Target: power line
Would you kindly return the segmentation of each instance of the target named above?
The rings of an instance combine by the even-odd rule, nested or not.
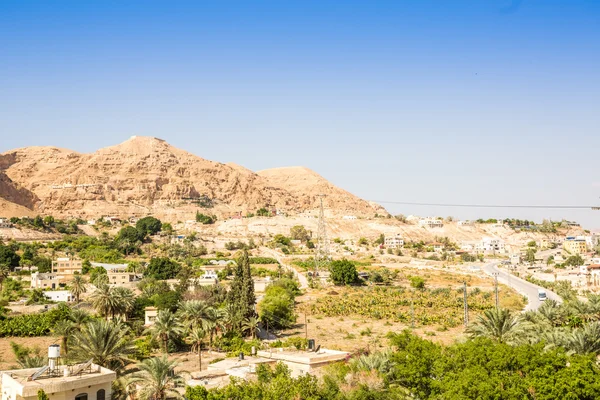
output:
[[[439,203],[431,203],[409,202],[392,201],[372,200],[373,202],[387,204],[409,205],[424,206],[451,207],[485,208],[518,208],[541,209],[591,209],[596,211],[600,210],[600,206],[590,206],[568,205],[508,205],[486,204],[461,204]]]

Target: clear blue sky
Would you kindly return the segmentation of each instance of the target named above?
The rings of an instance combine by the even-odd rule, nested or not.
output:
[[[233,161],[254,170],[302,164],[365,199],[427,202],[561,204],[600,204],[600,0],[557,0],[250,1],[48,1],[0,0],[0,151],[31,145],[53,145],[86,152],[125,141],[131,134],[156,136],[202,157],[224,162]],[[545,217],[576,219],[593,228],[600,228],[600,212],[583,211],[454,209],[423,207],[389,206],[394,213],[464,217],[507,216],[538,219]]]

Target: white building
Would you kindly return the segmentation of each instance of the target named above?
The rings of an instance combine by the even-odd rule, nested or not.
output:
[[[347,216],[343,216],[343,220],[356,220],[357,218],[356,216],[352,215],[345,215]]]
[[[91,266],[95,268],[100,267],[104,268],[107,272],[109,272],[113,270],[118,271],[123,271],[127,269],[128,268],[128,264],[116,264],[104,263],[90,262]]]
[[[438,219],[428,218],[424,219],[419,220],[419,225],[422,226],[430,228],[439,228],[443,227],[443,221]]]
[[[388,237],[386,235],[384,242],[385,247],[388,248],[394,249],[398,248],[402,248],[404,245],[404,241],[402,237],[398,234],[399,235]]]
[[[44,296],[50,300],[58,302],[69,302],[73,301],[73,297],[70,291],[64,290],[59,290],[57,291],[45,291],[43,292]]]
[[[0,229],[4,228],[4,229],[13,227],[12,226],[12,224],[9,219],[4,218],[0,218]]]
[[[503,240],[502,239],[488,238],[483,238],[483,239],[481,243],[481,247],[480,247],[483,252],[491,252],[489,253],[498,252],[503,253],[505,250],[505,244]]]
[[[58,274],[54,273],[43,273],[33,272],[30,277],[30,284],[31,288],[36,289],[54,289],[58,288],[63,278]]]
[[[50,358],[49,365],[41,368],[35,368],[3,371],[1,377],[2,400],[38,400],[38,390],[45,391],[50,400],[110,400],[112,393],[112,382],[117,379],[115,372],[92,363],[69,365],[58,365],[57,358]],[[53,351],[59,352],[58,345],[49,347],[49,357]]]
[[[460,220],[462,221],[458,221],[457,225],[460,226],[474,226],[474,222],[473,221],[465,220]]]
[[[521,263],[521,255],[519,254],[511,254],[510,257],[510,263],[513,265],[517,265]]]
[[[146,307],[145,310],[145,326],[149,326],[154,325],[156,319],[158,314],[158,309],[155,307]]]

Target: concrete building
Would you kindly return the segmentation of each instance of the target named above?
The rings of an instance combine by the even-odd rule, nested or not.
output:
[[[52,261],[52,272],[61,275],[63,281],[67,281],[71,280],[74,274],[77,273],[81,274],[82,270],[82,260],[73,260],[69,258],[59,258],[55,261]]]
[[[110,400],[112,393],[112,382],[117,379],[115,372],[92,363],[69,365],[58,365],[58,357],[50,359],[49,365],[41,368],[24,369],[3,371],[1,377],[2,400],[37,400],[38,390],[44,390],[48,396],[50,400]],[[50,346],[49,357],[55,350],[58,346]]]
[[[460,220],[462,221],[458,221],[457,224],[459,226],[465,227],[466,226],[474,226],[474,222],[473,221],[465,220]]]
[[[505,250],[505,244],[503,240],[502,239],[488,238],[483,238],[480,249],[485,253],[492,253],[496,252],[503,253]]]
[[[439,228],[443,227],[443,221],[438,219],[428,218],[424,219],[419,220],[419,225],[424,227],[433,228]]]
[[[519,254],[511,254],[510,257],[510,263],[513,265],[517,265],[521,263],[521,255]]]
[[[445,245],[442,243],[435,242],[430,245],[432,246],[434,251],[440,253],[444,251]]]
[[[30,284],[31,288],[36,289],[54,289],[58,288],[61,281],[61,276],[57,274],[53,273],[43,273],[33,272],[30,277]]]
[[[154,325],[156,319],[158,314],[158,309],[155,307],[146,307],[145,310],[145,326],[149,326]]]
[[[398,234],[397,235],[389,237],[385,236],[384,244],[386,248],[396,249],[401,248],[404,246],[404,241],[402,237]]]
[[[109,285],[120,286],[127,286],[133,283],[138,282],[142,279],[141,275],[132,272],[118,271],[111,271],[107,273],[108,281]]]
[[[128,267],[129,264],[116,264],[104,263],[90,262],[91,266],[95,268],[100,267],[104,268],[107,272],[114,271],[114,270],[125,271]]]
[[[12,224],[9,219],[4,218],[0,218],[0,229],[3,229],[12,228],[13,225]]]
[[[347,216],[343,216],[343,220],[356,220],[357,218],[356,216],[352,215],[345,215]]]
[[[347,359],[351,354],[347,352],[320,348],[318,352],[311,352],[278,348],[273,349],[258,351],[257,355],[262,358],[273,360],[281,362],[290,368],[293,377],[309,373],[313,373],[317,370],[329,364]]]
[[[563,252],[566,256],[571,255],[580,255],[584,254],[587,250],[587,245],[585,239],[572,237],[567,237],[563,243]]]
[[[70,302],[74,300],[74,299],[70,291],[66,290],[59,290],[57,291],[45,291],[43,292],[44,296],[50,300],[58,302]]]

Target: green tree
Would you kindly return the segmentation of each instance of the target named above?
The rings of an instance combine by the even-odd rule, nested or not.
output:
[[[168,354],[168,345],[169,341],[179,337],[184,333],[184,329],[176,315],[169,310],[160,310],[154,324],[147,330],[155,339],[159,340],[163,347],[163,351]]]
[[[536,250],[533,248],[528,248],[526,252],[525,259],[525,261],[530,263],[534,263],[536,259]]]
[[[484,311],[483,315],[478,316],[477,321],[468,327],[466,331],[472,338],[479,337],[483,337],[491,339],[501,343],[505,343],[512,344],[518,341],[523,332],[519,317],[515,316],[507,309],[493,308]]]
[[[127,381],[127,387],[133,387],[133,391],[137,392],[137,398],[142,399],[155,400],[178,399],[184,398],[176,388],[185,386],[185,381],[181,373],[174,371],[179,362],[175,361],[169,361],[166,355],[161,357],[155,357],[147,359],[136,365],[139,372],[134,373]]]
[[[311,238],[309,233],[303,225],[295,225],[297,226],[293,226],[290,230],[290,237],[294,240],[302,240],[300,241],[305,242],[307,241]]]
[[[52,331],[54,334],[61,337],[61,347],[64,353],[64,357],[68,356],[69,350],[68,342],[70,337],[74,334],[77,330],[76,326],[74,322],[70,320],[65,319],[57,322],[53,328]]]
[[[274,286],[270,286],[267,290],[263,298],[259,304],[259,317],[262,322],[268,324],[269,327],[282,328],[288,328],[294,324],[296,319],[294,312],[294,300],[286,290],[282,287]]]
[[[118,373],[122,372],[125,366],[131,362],[130,357],[135,353],[136,348],[130,335],[129,328],[120,322],[113,322],[101,320],[93,320],[84,326],[81,332],[76,332],[73,336],[72,354],[75,361],[84,362],[92,358],[95,364],[114,370]]]
[[[145,277],[151,277],[159,280],[174,279],[181,270],[181,265],[174,261],[168,258],[152,258],[144,274]]]
[[[358,281],[358,276],[355,265],[351,262],[345,259],[341,260],[338,260],[331,262],[329,267],[330,275],[330,279],[337,285],[347,285],[352,284]]]
[[[37,393],[37,400],[49,400],[49,398],[48,396],[43,389],[39,389]]]
[[[19,266],[20,257],[11,247],[3,245],[4,244],[0,243],[0,263],[9,266],[13,270],[14,268]]]
[[[216,221],[216,216],[211,216],[203,214],[199,212],[197,212],[196,215],[196,221],[205,225],[212,224],[214,224]]]
[[[260,331],[259,324],[259,320],[255,317],[249,317],[244,320],[242,324],[242,330],[250,332],[253,340],[257,337],[256,336],[257,331]]]
[[[202,352],[201,354],[203,344],[207,336],[207,331],[199,326],[194,326],[189,332],[187,338],[186,336],[186,340],[192,347],[192,351],[197,351],[198,355],[199,366],[199,370],[202,370]]]
[[[87,282],[83,276],[81,275],[74,275],[73,279],[70,283],[71,290],[70,291],[73,296],[74,296],[76,303],[79,303],[80,299],[80,295],[86,292],[87,291],[86,286]]]
[[[152,216],[148,216],[140,219],[136,223],[136,228],[142,238],[150,235],[153,235],[161,231],[163,223],[158,219]]]

